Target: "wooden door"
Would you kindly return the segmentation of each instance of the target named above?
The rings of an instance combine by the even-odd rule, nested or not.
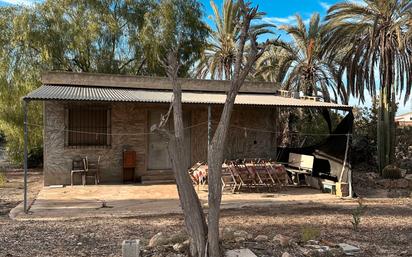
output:
[[[155,133],[156,134],[150,134],[148,139],[148,170],[168,170],[172,169],[172,167],[168,152],[166,140],[161,136]],[[165,114],[168,110],[149,110],[149,129],[153,124],[158,124],[160,120],[161,114]],[[184,126],[189,128],[190,124],[190,113],[184,113]],[[189,150],[190,148],[190,129],[185,129],[186,143]],[[169,119],[169,129],[173,131],[173,122]],[[187,161],[189,161],[187,165],[189,168],[191,159]]]

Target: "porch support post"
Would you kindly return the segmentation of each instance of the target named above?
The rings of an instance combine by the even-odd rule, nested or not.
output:
[[[212,107],[209,103],[208,108],[208,150],[212,139]]]
[[[273,116],[274,122],[273,121],[274,128],[273,128],[275,133],[271,135],[274,137],[272,138],[274,145],[274,151],[275,161],[278,161],[278,144],[277,146],[278,138],[278,131],[279,113],[279,107],[275,107],[273,112]]]
[[[28,211],[28,199],[27,194],[28,186],[27,188],[28,172],[28,123],[28,106],[29,102],[23,99],[24,124],[24,212],[27,213]]]

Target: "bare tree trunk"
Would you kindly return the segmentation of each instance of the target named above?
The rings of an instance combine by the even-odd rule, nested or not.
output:
[[[192,256],[204,257],[206,249],[207,227],[203,210],[197,194],[194,188],[186,167],[187,161],[190,153],[185,146],[184,126],[183,119],[182,104],[181,100],[182,96],[181,87],[177,80],[179,66],[177,58],[177,53],[169,53],[167,64],[167,74],[173,85],[173,98],[171,106],[173,112],[174,132],[172,135],[169,131],[162,129],[168,119],[169,112],[165,120],[162,120],[157,131],[168,136],[168,150],[176,180],[177,188],[187,230],[189,236],[191,240],[190,251]]]
[[[237,92],[230,92],[227,98],[221,117],[220,121],[208,150],[208,168],[209,172],[208,177],[208,201],[209,205],[208,222],[208,228],[209,232],[208,236],[209,250],[209,256],[220,256],[219,233],[220,203],[221,204],[222,191],[221,172],[224,155],[224,150],[230,122],[230,120]]]
[[[153,129],[166,135],[169,139],[168,149],[176,179],[179,196],[184,215],[186,227],[191,238],[191,256],[205,257],[203,256],[217,257],[221,256],[219,240],[219,229],[220,207],[222,194],[221,171],[224,154],[224,150],[232,112],[236,97],[247,76],[258,58],[263,54],[270,42],[258,45],[256,37],[258,36],[250,31],[250,23],[258,14],[257,8],[250,8],[249,3],[245,4],[240,0],[241,10],[239,24],[241,24],[241,31],[236,51],[236,60],[231,78],[231,85],[227,92],[227,97],[219,123],[208,150],[208,179],[209,193],[208,198],[209,210],[207,227],[205,220],[203,211],[198,197],[193,186],[185,165],[189,154],[189,149],[185,149],[182,105],[181,101],[182,95],[182,90],[177,80],[177,76],[179,67],[177,52],[169,53],[167,60],[167,74],[173,84],[173,98],[171,108],[173,109],[174,125],[174,134],[162,128],[165,125],[163,117],[159,127]],[[245,57],[245,45],[248,40],[250,43],[250,49]],[[170,109],[167,115],[166,122],[170,113]]]
[[[219,238],[219,230],[220,208],[222,193],[221,175],[224,152],[231,117],[236,97],[247,76],[258,58],[264,53],[269,42],[259,46],[256,40],[256,35],[250,32],[250,22],[257,16],[257,8],[250,8],[248,4],[245,4],[240,0],[242,18],[238,24],[242,24],[241,31],[237,48],[233,75],[231,77],[231,85],[227,93],[227,96],[220,120],[208,150],[208,188],[209,186],[208,197],[209,210],[208,217],[208,246],[209,256],[213,257],[217,257],[221,256]],[[244,63],[244,51],[245,45],[248,40],[250,41],[250,49]]]

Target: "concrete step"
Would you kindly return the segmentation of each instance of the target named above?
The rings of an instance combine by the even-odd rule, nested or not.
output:
[[[166,184],[175,183],[174,175],[172,171],[168,170],[157,170],[155,171],[148,171],[150,172],[146,175],[142,176],[142,184]]]
[[[142,184],[145,185],[151,185],[168,184],[174,184],[176,183],[174,179],[172,180],[146,180],[142,179]]]

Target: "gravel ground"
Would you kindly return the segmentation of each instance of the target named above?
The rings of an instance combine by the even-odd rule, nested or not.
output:
[[[412,202],[410,198],[397,199],[364,200],[368,206],[366,212],[362,217],[360,228],[358,232],[354,232],[350,223],[353,207],[346,207],[338,205],[313,203],[307,204],[286,205],[275,208],[260,208],[233,210],[227,210],[222,213],[221,227],[247,231],[255,236],[260,235],[267,235],[270,239],[279,234],[291,237],[298,243],[302,236],[302,228],[309,226],[321,232],[318,241],[332,243],[346,243],[358,246],[362,249],[362,253],[358,255],[367,257],[378,256],[412,256]],[[13,221],[7,218],[5,211],[21,200],[21,187],[17,182],[19,176],[17,172],[15,177],[9,181],[14,181],[17,189],[6,183],[6,188],[0,188],[0,207],[3,211],[0,215],[0,256],[121,256],[121,240],[137,238],[142,240],[145,247],[153,235],[159,232],[172,236],[183,229],[183,218],[179,215],[175,215],[120,219],[116,218],[98,219],[86,219],[67,221],[44,221],[40,222],[22,221]],[[291,247],[282,247],[271,242],[259,243],[249,240],[248,242],[237,243],[233,241],[224,242],[225,248],[247,247],[251,249],[259,256],[281,256],[284,251],[294,253],[295,257],[304,256]],[[156,250],[156,256],[164,256],[174,251],[169,247]],[[31,175],[32,185],[41,186],[41,175]],[[154,256],[152,248],[144,252],[144,256]]]

